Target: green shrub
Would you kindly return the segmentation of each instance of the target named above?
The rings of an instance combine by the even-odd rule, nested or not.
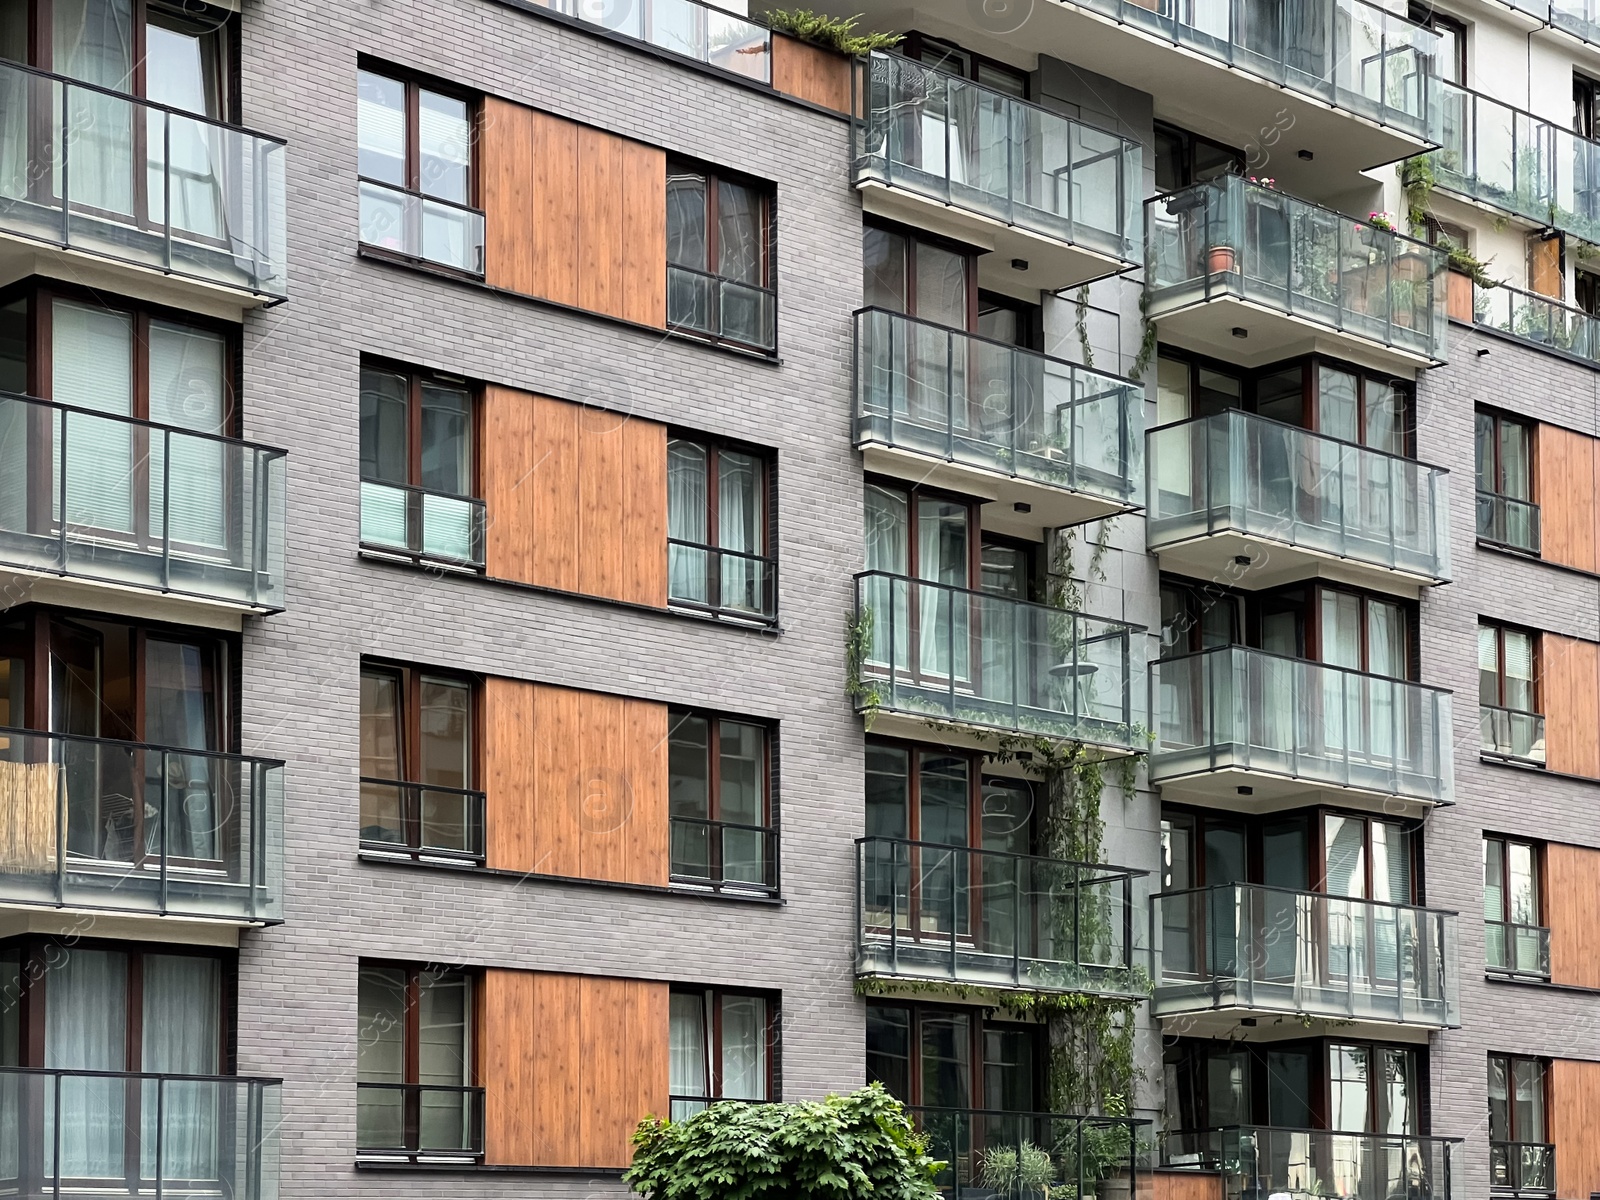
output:
[[[854,33],[860,14],[850,18],[838,18],[804,9],[790,10],[771,10],[764,17],[771,28],[813,44],[854,56],[891,48],[903,41],[903,35],[887,33]]]

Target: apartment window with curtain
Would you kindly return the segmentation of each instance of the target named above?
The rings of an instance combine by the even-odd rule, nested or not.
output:
[[[360,748],[361,842],[363,849],[423,860],[483,862],[484,853],[484,792],[475,789],[475,688],[468,677],[416,667],[369,663],[362,666],[360,677]]]
[[[673,435],[668,441],[668,603],[740,618],[769,621],[776,616],[776,566],[772,495],[773,464],[769,455],[758,450],[698,437]]]
[[[1029,1113],[1038,1112],[1044,1080],[1041,1026],[993,1020],[989,1010],[872,1000],[867,1003],[866,1062],[868,1082],[880,1082],[891,1094],[913,1108]]]
[[[680,1120],[704,1109],[714,1100],[768,1101],[778,1099],[776,1066],[777,1010],[775,1002],[761,995],[712,989],[673,988],[670,999],[670,1071],[671,1119]]]
[[[474,178],[476,99],[450,87],[367,67],[358,71],[357,129],[361,243],[365,249],[401,259],[427,263],[473,277],[483,276],[484,217],[476,207]]]
[[[671,875],[674,883],[735,894],[742,892],[770,895],[778,891],[778,859],[773,792],[772,732],[764,724],[677,709],[669,713],[669,799],[671,830]]]
[[[1479,410],[1475,415],[1475,449],[1477,482],[1476,523],[1477,539],[1497,546],[1537,555],[1541,548],[1540,507],[1534,502],[1533,425],[1495,412]]]
[[[1537,684],[1538,638],[1532,631],[1486,622],[1478,626],[1479,647],[1481,753],[1486,756],[1542,767],[1546,760],[1544,724]]]
[[[358,982],[357,1109],[357,1146],[360,1157],[404,1161],[471,1161],[482,1155],[483,1089],[473,1087],[473,977],[461,971],[436,967],[362,962]]]
[[[367,362],[360,374],[361,490],[361,542],[364,549],[405,557],[410,561],[481,570],[484,564],[484,503],[476,497],[477,406],[474,387],[462,379]]]
[[[1549,979],[1549,931],[1542,926],[1540,870],[1541,847],[1534,843],[1498,836],[1486,836],[1483,841],[1484,901],[1487,969],[1498,974],[1539,979]]]
[[[770,353],[776,349],[776,303],[772,257],[773,229],[773,189],[768,185],[731,178],[681,162],[669,161],[666,188],[667,289],[667,321],[670,328],[728,344]]]
[[[1500,1194],[1553,1195],[1555,1190],[1554,1148],[1551,1144],[1547,1118],[1547,1069],[1544,1060],[1498,1054],[1488,1056],[1488,1092],[1491,1188]]]

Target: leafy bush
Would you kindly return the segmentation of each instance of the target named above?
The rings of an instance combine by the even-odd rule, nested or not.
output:
[[[849,18],[837,18],[805,9],[768,11],[764,17],[772,29],[789,34],[804,41],[854,56],[891,48],[903,41],[903,35],[888,33],[872,33],[858,34],[853,31],[862,14]]]
[[[1047,1151],[1024,1140],[1019,1147],[1000,1146],[983,1153],[980,1175],[981,1186],[994,1191],[1004,1198],[1026,1195],[1050,1196],[1056,1172],[1055,1164]]]
[[[718,1103],[680,1123],[650,1118],[641,1123],[633,1137],[635,1155],[624,1181],[649,1200],[940,1200],[934,1180],[944,1165],[927,1156],[925,1140],[915,1133],[901,1105],[877,1083],[856,1092],[819,1101],[782,1104]]]

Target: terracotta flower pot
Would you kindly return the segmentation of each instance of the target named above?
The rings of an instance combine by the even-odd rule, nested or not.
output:
[[[1214,246],[1208,250],[1208,272],[1213,274],[1221,272],[1230,272],[1235,270],[1236,257],[1234,248],[1226,246]]]

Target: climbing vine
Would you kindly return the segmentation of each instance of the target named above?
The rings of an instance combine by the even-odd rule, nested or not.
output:
[[[1148,317],[1149,288],[1141,288],[1139,292],[1139,305],[1142,334],[1140,345],[1128,374],[1129,378],[1136,382],[1141,381],[1144,371],[1148,368],[1157,348],[1157,327]]]
[[[1090,287],[1086,284],[1079,288],[1075,300],[1075,323],[1085,366],[1092,369],[1094,365],[1093,354],[1087,331],[1087,313]]]
[[[846,691],[863,716],[865,730],[870,732],[882,702],[881,683],[865,679],[864,669],[873,641],[874,613],[870,606],[863,604],[849,620],[846,633],[847,675]]]
[[[1406,160],[1401,166],[1400,175],[1411,236],[1422,237],[1427,233],[1427,222],[1431,212],[1431,198],[1436,182],[1432,157],[1424,155]],[[1441,234],[1437,243],[1446,253],[1451,268],[1468,277],[1481,289],[1493,289],[1501,284],[1487,274],[1488,263],[1472,255],[1465,246],[1459,245],[1447,236]]]

